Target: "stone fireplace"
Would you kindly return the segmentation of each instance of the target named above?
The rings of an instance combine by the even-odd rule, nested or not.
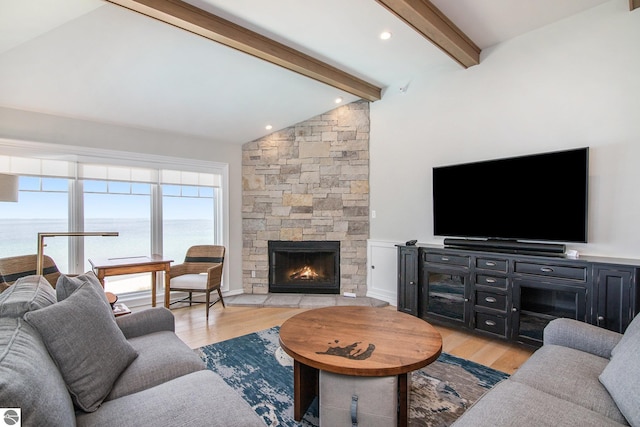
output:
[[[338,294],[340,290],[340,241],[268,241],[269,265],[269,293],[293,293]]]
[[[359,101],[338,108],[267,136],[261,139],[244,144],[242,148],[243,162],[242,232],[243,236],[243,291],[248,294],[265,294],[269,292],[269,241],[312,242],[333,241],[339,243],[338,286],[336,293],[352,292],[359,296],[366,296],[367,240],[369,236],[369,102]]]

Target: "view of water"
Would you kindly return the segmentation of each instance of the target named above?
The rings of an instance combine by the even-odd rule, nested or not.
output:
[[[85,231],[118,231],[119,237],[84,237],[85,248],[84,265],[81,271],[90,271],[89,258],[98,259],[134,256],[147,256],[151,254],[150,241],[150,222],[146,219],[134,219],[119,218],[115,219],[86,219]],[[67,231],[67,221],[63,219],[1,219],[0,224],[0,258],[28,254],[35,254],[37,250],[37,232]],[[173,259],[175,264],[183,261],[187,250],[190,246],[200,244],[214,244],[213,220],[176,219],[164,221],[163,228],[164,257]],[[69,272],[68,251],[68,241],[71,237],[51,237],[44,240],[46,245],[44,253],[53,259],[61,272]],[[109,282],[126,279],[126,275],[109,278]],[[149,284],[143,284],[140,286],[149,288]],[[143,281],[150,283],[149,279]]]

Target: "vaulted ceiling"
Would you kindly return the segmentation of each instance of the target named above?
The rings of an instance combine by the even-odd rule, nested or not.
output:
[[[321,82],[160,21],[103,0],[3,0],[0,4],[0,106],[72,118],[195,136],[226,143],[240,144],[268,134],[267,124],[280,129],[334,108],[337,97],[348,103],[365,96]],[[381,89],[381,102],[385,102],[384,92],[405,87],[413,78],[463,70],[461,65],[385,7],[397,3],[421,3],[421,0],[271,0],[186,0],[191,5],[232,22]],[[600,4],[609,0],[432,0],[433,5],[450,20],[481,50]],[[381,40],[379,36],[382,31],[392,32],[391,40]]]

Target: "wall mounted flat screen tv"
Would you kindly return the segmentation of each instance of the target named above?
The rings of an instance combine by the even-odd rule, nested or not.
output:
[[[588,196],[588,148],[570,150],[433,168],[433,215],[434,235],[473,238],[567,242],[587,242]]]

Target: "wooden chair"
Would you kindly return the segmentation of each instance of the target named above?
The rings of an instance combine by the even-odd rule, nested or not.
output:
[[[36,274],[37,258],[36,254],[18,256],[3,258],[0,259],[0,293],[15,282],[18,278]],[[46,280],[55,288],[58,279],[61,273],[52,258],[44,254],[43,263],[43,274]]]
[[[194,292],[201,293],[205,293],[206,315],[207,320],[209,316],[209,308],[219,301],[225,306],[221,290],[221,284],[225,251],[225,246],[207,245],[198,245],[189,248],[183,263],[171,266],[169,276],[170,277],[169,288],[166,292],[178,291],[190,293],[188,297],[169,303],[171,304],[188,301],[190,306],[194,303],[202,303],[202,301],[193,301],[192,296]],[[210,293],[217,289],[219,299],[210,304]]]

